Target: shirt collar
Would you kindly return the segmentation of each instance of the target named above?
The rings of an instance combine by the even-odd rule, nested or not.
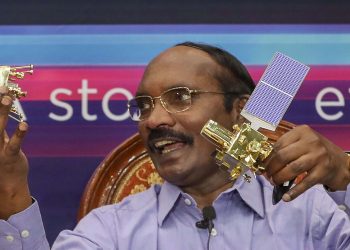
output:
[[[158,225],[160,226],[162,225],[164,220],[168,214],[174,206],[181,194],[181,190],[176,186],[169,183],[165,181],[162,185],[159,195],[159,199],[158,200],[159,204],[158,217]]]
[[[237,191],[244,202],[261,217],[264,218],[265,214],[262,185],[258,180],[261,177],[251,178],[251,183],[245,182],[242,176],[237,179],[232,188],[228,189],[223,193],[231,192],[236,189]],[[159,199],[158,200],[159,204],[158,219],[158,224],[161,226],[167,215],[171,211],[178,199],[181,195],[182,191],[176,186],[172,184],[165,181],[162,185],[159,195]]]
[[[264,218],[265,214],[265,208],[263,196],[263,185],[259,182],[260,176],[255,177],[257,178],[252,177],[250,182],[249,184],[246,180],[245,182],[244,179],[241,175],[236,181],[234,185],[234,187],[237,191],[244,202],[252,209],[261,217]],[[252,175],[251,173],[247,173],[248,175]]]

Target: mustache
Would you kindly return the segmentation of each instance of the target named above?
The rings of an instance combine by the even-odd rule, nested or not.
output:
[[[148,138],[148,145],[151,149],[151,146],[149,142],[160,138],[176,138],[187,143],[188,144],[192,145],[194,140],[192,136],[187,135],[181,132],[177,131],[167,128],[157,128],[151,130],[149,135]]]

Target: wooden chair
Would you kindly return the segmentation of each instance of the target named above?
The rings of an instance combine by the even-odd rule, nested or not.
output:
[[[93,209],[104,205],[116,203],[120,201],[128,195],[143,191],[150,187],[153,184],[161,184],[163,181],[156,171],[152,162],[142,142],[139,134],[137,133],[115,148],[101,163],[97,168],[90,179],[85,189],[80,205],[78,216],[78,221]],[[272,143],[276,141],[279,137],[294,127],[295,125],[286,121],[282,121],[275,132],[264,130],[262,132],[267,135]]]

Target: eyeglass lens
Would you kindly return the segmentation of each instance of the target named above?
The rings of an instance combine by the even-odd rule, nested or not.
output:
[[[160,96],[160,100],[162,105],[168,112],[172,113],[181,112],[187,110],[191,105],[191,94],[189,88],[173,88],[175,89],[170,89],[166,91]],[[129,109],[130,117],[135,121],[139,121],[147,118],[151,113],[153,109],[153,103],[155,98],[152,99],[150,96],[139,96],[129,101],[128,105]]]

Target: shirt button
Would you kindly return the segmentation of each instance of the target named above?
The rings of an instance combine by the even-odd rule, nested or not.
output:
[[[348,208],[344,205],[338,205],[338,208],[343,211],[344,211]]]
[[[10,235],[7,235],[6,238],[7,241],[10,242],[14,241],[14,237]]]
[[[21,233],[21,237],[23,238],[27,238],[29,235],[29,231],[27,230],[23,230]]]
[[[217,231],[214,227],[213,229],[212,227],[211,236],[215,236],[214,237],[217,235]]]
[[[186,205],[190,206],[192,203],[190,199],[186,198],[184,201]]]

